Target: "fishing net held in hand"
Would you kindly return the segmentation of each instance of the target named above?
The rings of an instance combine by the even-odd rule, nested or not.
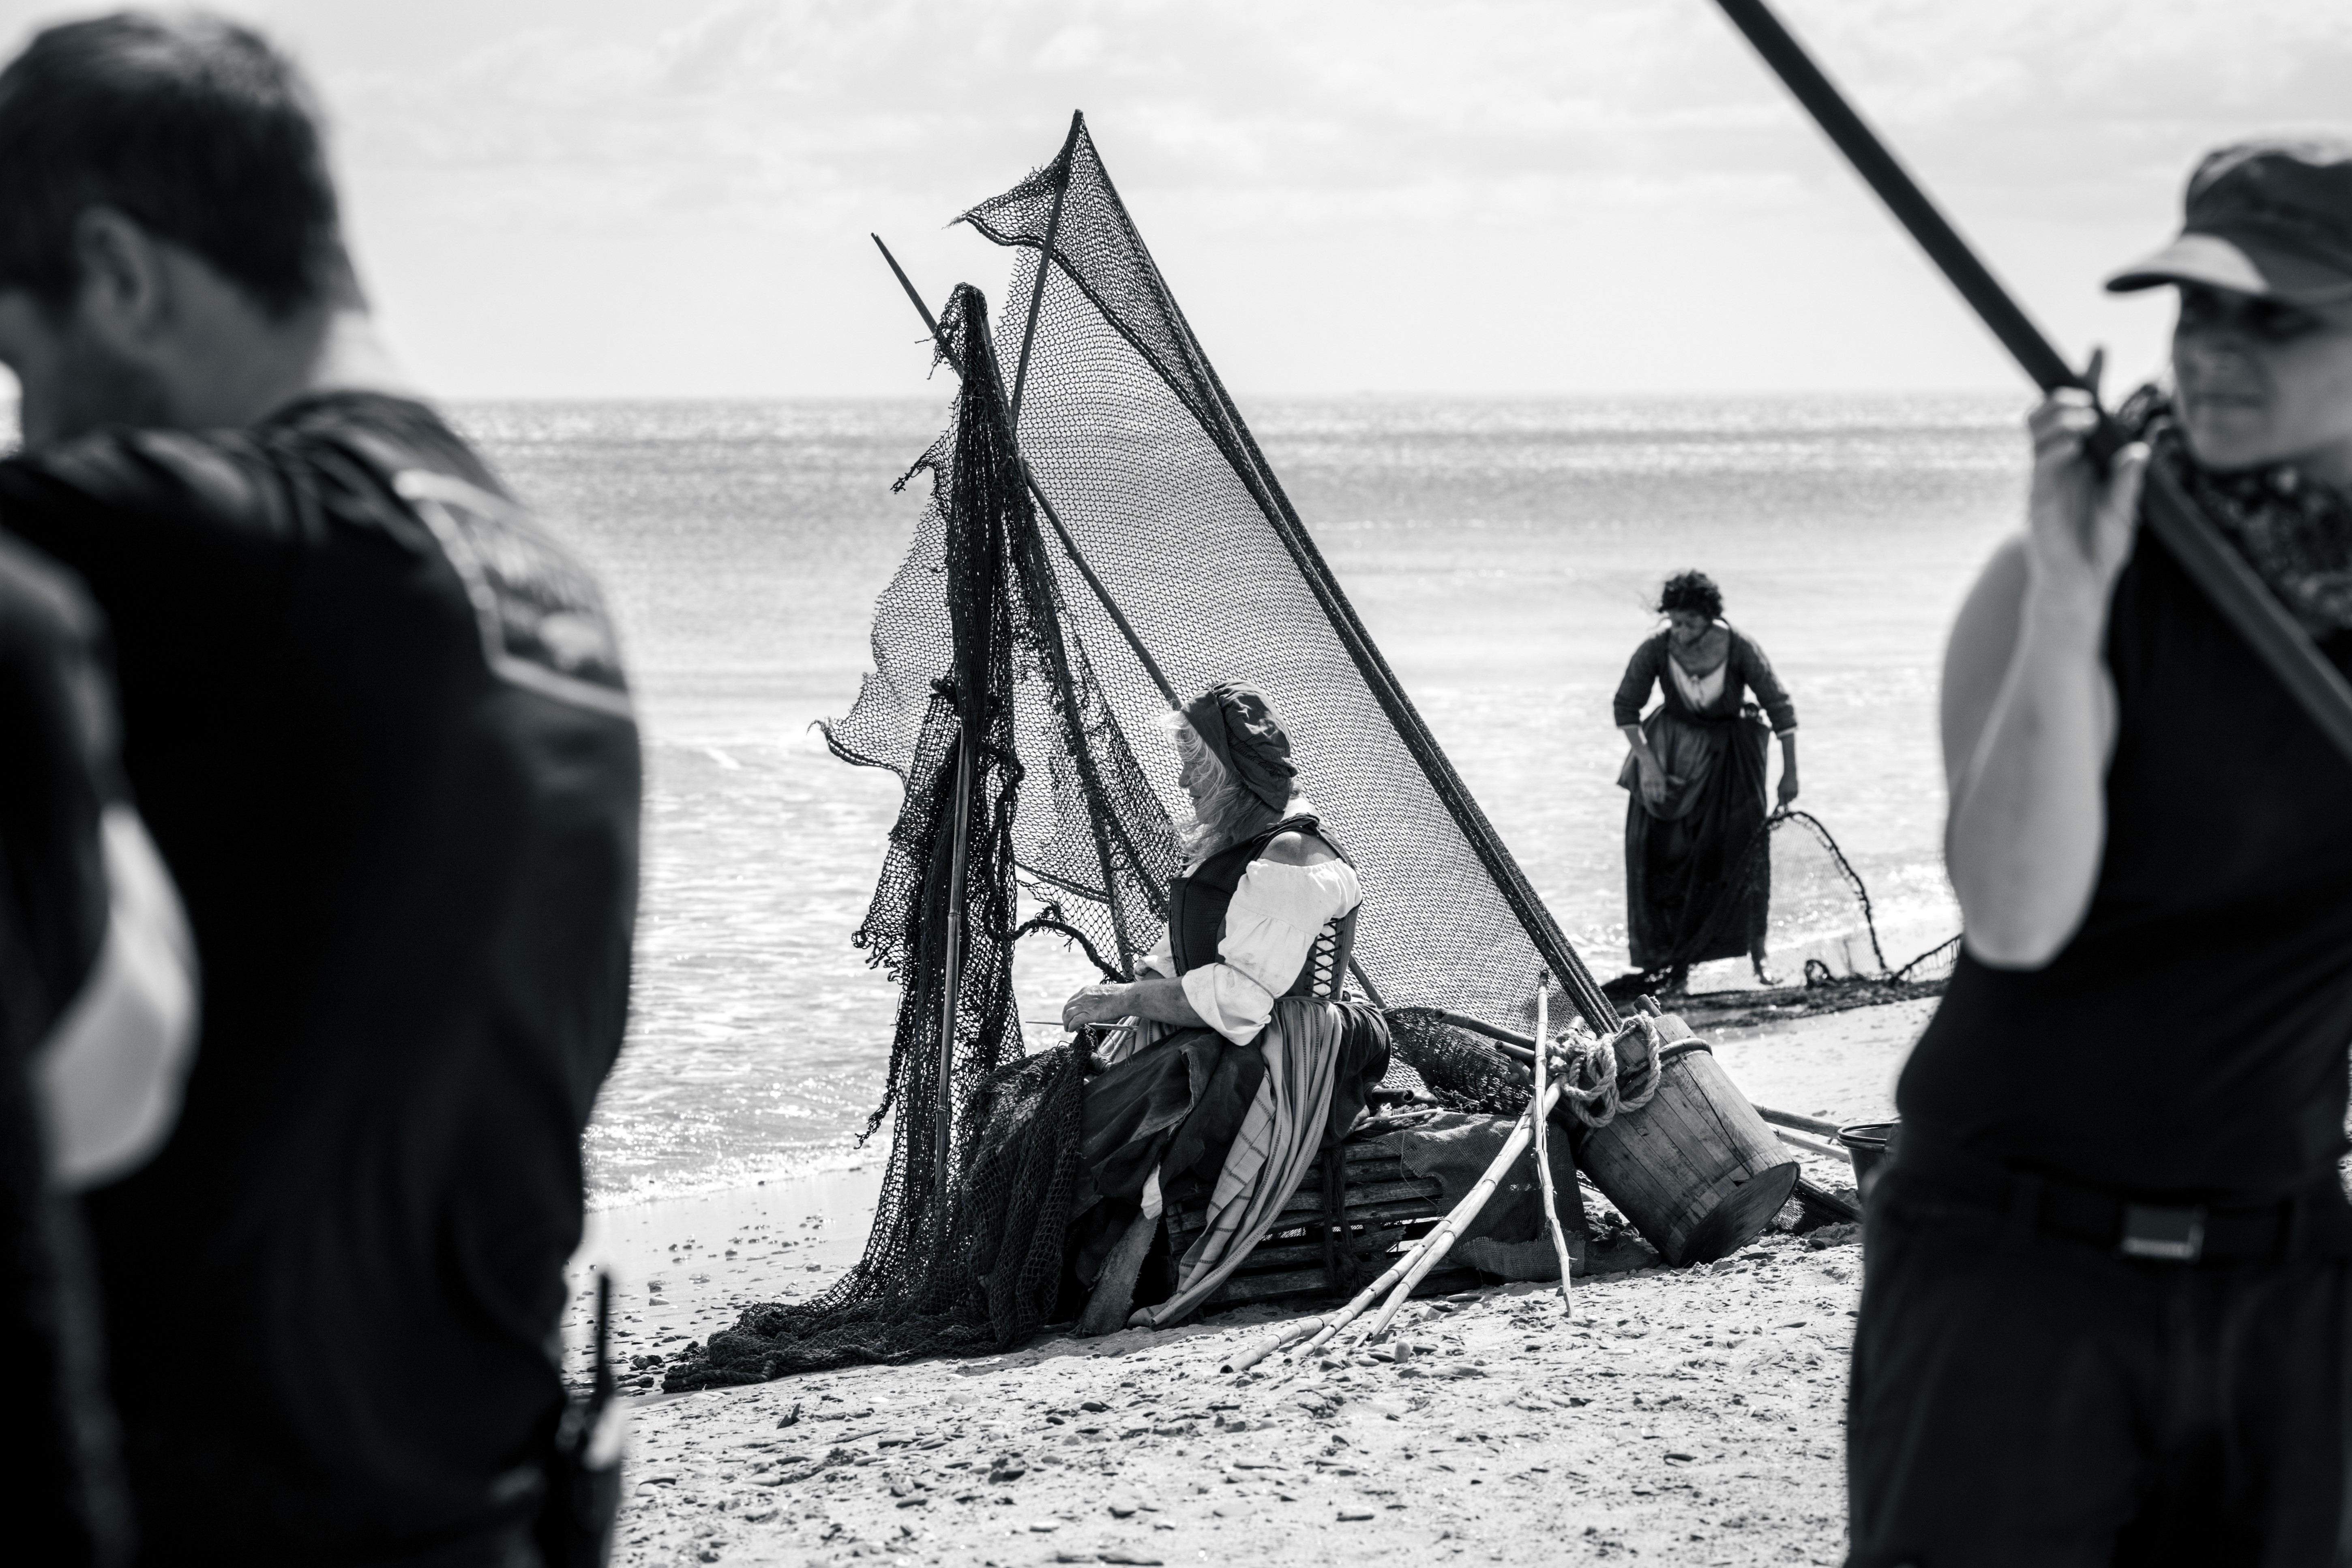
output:
[[[1703,918],[1676,944],[1677,952],[1695,955],[1719,951],[1724,934],[1769,907],[1769,950],[1782,967],[1795,963],[1809,992],[1852,992],[1841,1001],[1862,1000],[1865,993],[1885,993],[1884,1001],[1927,991],[1949,977],[1961,939],[1955,933],[1898,963],[1889,961],[1882,937],[1881,912],[1863,878],[1825,825],[1809,812],[1783,805],[1754,828]],[[1669,981],[1670,967],[1624,973],[1608,982],[1604,990],[1620,1000],[1655,991]]]

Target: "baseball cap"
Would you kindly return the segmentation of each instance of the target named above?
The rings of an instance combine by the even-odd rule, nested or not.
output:
[[[2299,305],[2352,300],[2352,142],[2330,137],[2247,141],[2210,153],[2200,163],[2187,186],[2183,231],[2170,245],[2108,279],[2105,288],[2119,294],[2168,284],[2194,283]]]

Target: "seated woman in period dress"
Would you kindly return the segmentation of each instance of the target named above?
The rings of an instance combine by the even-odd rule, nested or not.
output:
[[[1760,983],[1774,984],[1765,968],[1769,893],[1769,851],[1746,877],[1741,864],[1765,819],[1766,726],[1745,699],[1751,692],[1781,744],[1783,763],[1777,801],[1785,808],[1798,795],[1794,709],[1759,647],[1723,621],[1721,591],[1706,574],[1692,570],[1666,580],[1657,607],[1670,624],[1637,647],[1615,697],[1613,718],[1633,748],[1618,783],[1631,790],[1625,833],[1629,947],[1636,968],[1666,974],[1669,993],[1684,990],[1691,963],[1747,955]],[[1645,721],[1641,712],[1654,686],[1663,700]]]
[[[1256,690],[1231,683],[1215,686],[1171,720],[1195,819],[1184,826],[1189,870],[1171,884],[1169,941],[1135,982],[1088,986],[1066,1004],[1065,1026],[1129,1020],[1134,1026],[1085,1090],[1081,1172],[1068,1249],[1076,1286],[1090,1293],[1081,1333],[1173,1322],[1201,1304],[1247,1256],[1326,1142],[1353,1126],[1388,1067],[1388,1031],[1377,1010],[1341,996],[1361,894],[1355,870],[1298,790],[1287,738]],[[1169,1205],[1205,1200],[1208,1226],[1181,1258],[1167,1257],[1160,1218]]]

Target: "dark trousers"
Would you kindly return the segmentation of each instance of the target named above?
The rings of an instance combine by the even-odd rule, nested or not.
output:
[[[2352,1373],[2352,1265],[2325,1259],[2231,1264],[2188,1264],[2126,1258],[2112,1250],[2027,1229],[2007,1215],[1906,1178],[1896,1169],[1873,1191],[1865,1232],[1865,1280],[1853,1356],[1848,1426],[1850,1568],[2077,1565],[2319,1565],[2352,1563],[2345,1537],[2347,1374]]]

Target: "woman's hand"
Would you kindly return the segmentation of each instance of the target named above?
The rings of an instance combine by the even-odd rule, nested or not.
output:
[[[2132,549],[2147,449],[2138,444],[2125,447],[2102,472],[2082,449],[2099,419],[2085,393],[2061,390],[2038,407],[2029,420],[2034,459],[2026,535],[1998,552],[1962,608],[1945,663],[1943,726],[1951,802],[1946,835],[1948,868],[1961,907],[1969,952],[1979,962],[2000,969],[2037,970],[2050,963],[2075,935],[2089,907],[2105,847],[2105,777],[2117,733],[2116,697],[2103,652],[2112,589]]]
[[[1135,1010],[1131,985],[1118,983],[1105,983],[1086,987],[1067,999],[1063,1012],[1062,1024],[1066,1030],[1074,1030],[1089,1024],[1114,1023],[1131,1016]]]
[[[1792,768],[1784,768],[1780,775],[1777,791],[1778,806],[1784,809],[1791,805],[1799,796],[1799,778]]]
[[[2030,591],[2041,603],[2037,607],[2084,622],[2094,636],[2104,625],[2107,598],[2116,578],[2130,554],[2148,451],[2137,442],[2118,452],[2104,473],[2085,455],[2083,445],[2101,421],[2088,394],[2069,387],[2054,393],[2033,411],[2028,422],[2035,453],[2028,510],[2027,549]]]
[[[1662,766],[1644,757],[1641,762],[1639,782],[1642,796],[1648,805],[1655,807],[1664,805],[1671,790],[1684,782],[1680,777],[1666,773]]]

